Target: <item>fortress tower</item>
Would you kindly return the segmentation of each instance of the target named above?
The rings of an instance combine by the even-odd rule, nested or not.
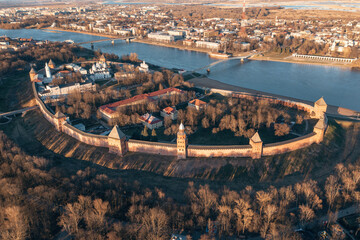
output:
[[[185,132],[185,128],[182,122],[179,127],[179,130],[177,134],[177,153],[178,159],[186,159],[187,155],[187,146],[188,142],[187,141],[187,137]]]
[[[328,122],[326,115],[325,115],[321,117],[320,118],[317,123],[314,127],[313,132],[317,134],[317,139],[316,141],[318,144],[323,141],[323,140],[327,125],[327,120]]]
[[[48,64],[48,66],[52,69],[56,68],[56,66],[54,62],[53,62],[51,58]]]
[[[108,136],[108,140],[109,150],[110,153],[119,154],[117,155],[123,156],[127,151],[126,139],[126,135],[122,132],[118,126],[116,126],[118,125],[114,126],[112,130]]]
[[[36,74],[36,70],[35,72],[34,68],[31,68],[30,73],[29,71],[30,80],[33,81],[34,81]]]
[[[54,116],[55,118],[55,125],[56,129],[60,132],[62,132],[62,127],[63,125],[66,121],[66,117],[62,112],[58,111]]]
[[[326,113],[327,109],[327,105],[324,99],[323,98],[322,96],[321,98],[314,103],[314,108],[315,118],[321,118],[325,115],[323,114]]]
[[[263,142],[260,137],[257,131],[251,138],[249,142],[252,148],[252,157],[253,159],[257,159],[261,158],[263,150]]]

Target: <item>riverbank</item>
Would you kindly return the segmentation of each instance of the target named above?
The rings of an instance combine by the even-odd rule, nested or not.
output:
[[[288,63],[303,64],[312,65],[329,66],[347,68],[351,68],[353,67],[351,63],[331,62],[316,61],[305,59],[294,58],[290,56],[288,57],[282,58],[263,56],[253,56],[250,60],[263,61],[281,62]]]
[[[196,87],[203,88],[211,89],[212,91],[222,93],[220,92],[226,93],[226,90],[230,95],[232,91],[233,92],[243,92],[248,93],[254,95],[260,95],[273,97],[288,100],[300,102],[311,105],[315,104],[314,102],[306,100],[299,99],[285,96],[256,90],[237,86],[229,84],[224,83],[207,77],[200,77],[189,80],[189,82],[193,83]],[[355,120],[359,121],[360,117],[357,119],[357,112],[353,110],[332,105],[328,105],[327,111],[326,113],[331,116],[348,120]]]

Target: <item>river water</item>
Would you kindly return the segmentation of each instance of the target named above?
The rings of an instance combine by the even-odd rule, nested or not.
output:
[[[315,101],[323,96],[328,104],[334,105],[360,111],[360,72],[352,71],[348,69],[338,67],[288,63],[263,61],[249,61],[243,64],[238,60],[232,60],[214,66],[211,71],[210,78],[229,84],[252,89],[311,101]],[[115,41],[114,47],[110,41],[95,43],[95,49],[100,49],[104,52],[122,55],[136,52],[140,58],[153,64],[168,68],[178,68],[188,70],[194,70],[207,65],[217,60],[209,58],[207,54],[185,50],[156,46],[140,43],[126,43],[123,41]],[[30,29],[22,30],[0,30],[0,36],[5,35],[12,37],[32,37],[38,40],[63,41],[69,39],[80,42],[103,39],[103,37],[94,36],[76,33],[64,32],[51,32],[47,31]],[[90,43],[84,46],[90,48]]]

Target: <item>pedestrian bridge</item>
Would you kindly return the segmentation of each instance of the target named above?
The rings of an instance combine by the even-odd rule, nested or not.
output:
[[[239,60],[244,61],[245,59],[249,59],[251,57],[255,55],[255,53],[251,53],[253,54],[250,54],[246,56],[231,57],[224,59],[219,60],[211,63],[211,64],[205,66],[194,70],[191,72],[195,72],[200,71],[205,69],[209,69],[221,63],[232,60]]]
[[[75,43],[79,45],[86,44],[95,43],[108,41],[123,40],[127,41],[127,42],[131,40],[132,39],[136,39],[133,37],[121,37],[119,38],[109,38],[97,40],[83,42],[77,43]]]
[[[0,118],[3,117],[7,117],[12,116],[26,112],[33,110],[38,108],[37,104],[36,106],[29,107],[17,110],[16,110],[9,112],[4,113],[0,113]]]

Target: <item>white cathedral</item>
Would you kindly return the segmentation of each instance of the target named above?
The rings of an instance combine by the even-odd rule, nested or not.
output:
[[[93,64],[91,70],[90,68],[89,73],[93,76],[89,77],[93,79],[91,80],[99,80],[104,79],[111,78],[111,75],[104,56],[102,56],[99,61]]]

